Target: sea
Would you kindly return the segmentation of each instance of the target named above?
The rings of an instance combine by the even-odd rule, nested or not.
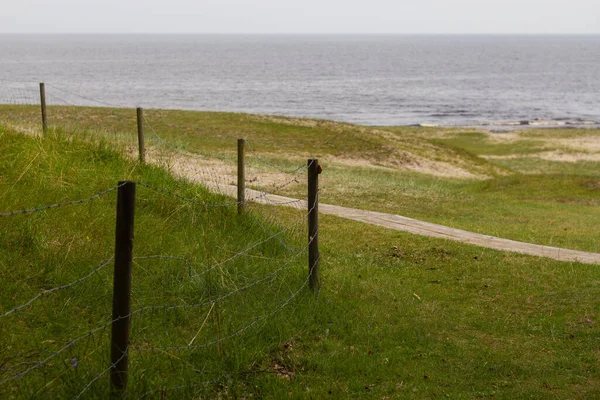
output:
[[[428,35],[16,35],[2,34],[0,38],[0,103],[36,102],[37,82],[45,82],[50,104],[105,105],[154,108],[227,111],[325,119],[368,125],[488,126],[498,129],[527,126],[600,127],[600,36]]]

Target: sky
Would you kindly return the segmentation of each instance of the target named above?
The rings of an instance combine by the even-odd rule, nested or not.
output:
[[[600,34],[600,0],[0,0],[0,32],[6,33],[291,33],[362,33],[385,34],[393,33],[416,34],[438,33],[539,34]]]

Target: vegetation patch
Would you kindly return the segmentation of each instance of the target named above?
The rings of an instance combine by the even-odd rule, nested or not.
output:
[[[238,217],[233,199],[210,193],[206,188],[173,177],[164,169],[132,162],[101,140],[94,144],[53,130],[44,137],[26,136],[1,128],[2,156],[0,160],[0,193],[3,212],[30,210],[0,217],[0,339],[0,398],[75,398],[107,398],[109,386],[110,344],[116,203],[116,190],[105,192],[123,180],[142,181],[137,186],[132,292],[129,395],[137,397],[149,392],[153,398],[165,388],[182,385],[198,396],[213,397],[227,384],[243,396],[245,373],[253,364],[269,357],[270,351],[303,330],[314,309],[314,297],[306,287],[305,212],[297,212],[295,224],[277,225],[266,211],[257,210]],[[68,204],[72,200],[87,199],[95,193],[104,193],[78,204]],[[62,206],[35,209],[61,202]]]
[[[257,204],[241,219],[232,207],[206,208],[138,186],[134,252],[136,256],[169,255],[187,259],[134,259],[133,308],[158,305],[133,316],[129,397],[139,398],[284,398],[407,398],[594,398],[600,396],[598,352],[597,266],[565,263],[412,235],[328,216],[320,217],[321,261],[323,288],[318,297],[301,289],[306,277],[306,259],[295,260],[283,271],[245,290],[239,290],[271,274],[292,256],[286,244],[300,252],[306,243],[306,230],[299,228],[282,233],[283,242],[268,240],[245,255],[198,278],[191,277],[267,238],[274,232],[295,225],[304,211]],[[112,277],[109,264],[78,284],[46,294],[15,312],[10,311],[39,294],[86,276],[109,260],[114,242],[115,197],[113,192],[86,203],[0,219],[0,266],[0,313],[7,314],[0,325],[0,392],[5,398],[70,397],[106,398],[108,394],[109,328],[87,334],[110,320]],[[451,225],[468,224],[485,232],[593,248],[596,222],[592,208],[597,206],[598,177],[560,174],[536,175],[512,174],[484,180],[446,179],[414,172],[331,163],[320,177],[323,198],[366,208],[397,210],[429,219],[444,219]],[[134,131],[55,130],[43,137],[26,136],[1,127],[0,192],[4,211],[88,197],[125,179],[139,180],[202,203],[222,204],[231,200],[171,175],[168,155],[156,166],[134,163],[124,145]],[[211,141],[216,155],[231,154],[232,138],[222,136],[223,148]],[[197,154],[193,139],[174,133],[168,137]],[[229,114],[202,115],[219,125],[228,121]],[[273,150],[263,161],[271,163],[286,159]],[[300,186],[281,190],[301,194]],[[286,170],[297,163],[276,164]],[[213,301],[233,291],[226,301]],[[84,337],[69,347],[74,338]]]

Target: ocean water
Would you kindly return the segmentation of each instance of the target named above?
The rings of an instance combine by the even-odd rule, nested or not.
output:
[[[122,106],[228,111],[322,118],[371,125],[493,125],[509,127],[518,124],[589,126],[600,123],[600,36],[429,36],[391,35],[340,36],[144,35],[0,35],[0,102],[26,102],[33,94],[17,99],[27,82],[47,82],[50,102],[89,105],[112,104]]]

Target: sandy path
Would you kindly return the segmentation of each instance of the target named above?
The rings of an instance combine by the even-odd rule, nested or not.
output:
[[[600,264],[600,254],[527,243],[485,235],[396,215],[320,203],[318,212],[374,225],[423,236],[441,238],[503,251],[507,251],[543,257],[561,261],[591,264]],[[202,172],[206,173],[206,165],[197,161],[202,156],[195,156],[195,162],[189,163],[189,154],[185,157],[179,157],[171,153],[168,157],[171,169],[174,173],[205,185],[215,191],[231,197],[237,197],[237,187],[220,183],[211,183],[203,179]],[[298,208],[307,208],[307,201],[247,189],[246,198],[254,202],[264,204],[276,204]],[[161,160],[157,153],[148,150],[147,156],[150,163],[160,164]],[[224,175],[226,180],[235,180],[235,175],[231,166]],[[135,149],[131,148],[128,152],[129,156],[137,157]],[[215,162],[207,159],[204,164]]]
[[[498,250],[507,251],[543,257],[561,261],[591,264],[600,264],[600,254],[559,248],[527,243],[480,234],[396,215],[320,203],[319,212],[357,221],[424,236],[441,238]],[[294,199],[282,196],[269,194],[253,190],[247,189],[247,198],[255,202],[263,204],[271,204],[284,203],[281,205],[307,208],[307,203],[303,200],[290,204]],[[219,185],[219,192],[232,197],[237,197],[237,187],[229,185]]]
[[[447,239],[493,249],[513,252],[549,258],[561,261],[594,264],[600,264],[600,254],[559,248],[527,243],[485,235],[418,220],[397,215],[320,203],[319,208],[320,213],[333,215],[344,218],[419,235]],[[222,165],[213,160],[206,160],[196,155],[191,163],[189,154],[169,154],[168,158],[171,171],[175,174],[203,184],[215,191],[231,197],[237,197],[237,187],[227,183],[236,182],[235,167]],[[287,206],[306,209],[307,205],[306,201],[247,189],[246,198],[256,203]],[[281,178],[286,179],[285,175],[270,176],[257,172],[255,181],[262,186],[278,182]],[[149,162],[160,163],[160,158],[155,154],[150,153]],[[218,175],[217,181],[213,182],[206,179]],[[210,168],[221,168],[212,172]]]

